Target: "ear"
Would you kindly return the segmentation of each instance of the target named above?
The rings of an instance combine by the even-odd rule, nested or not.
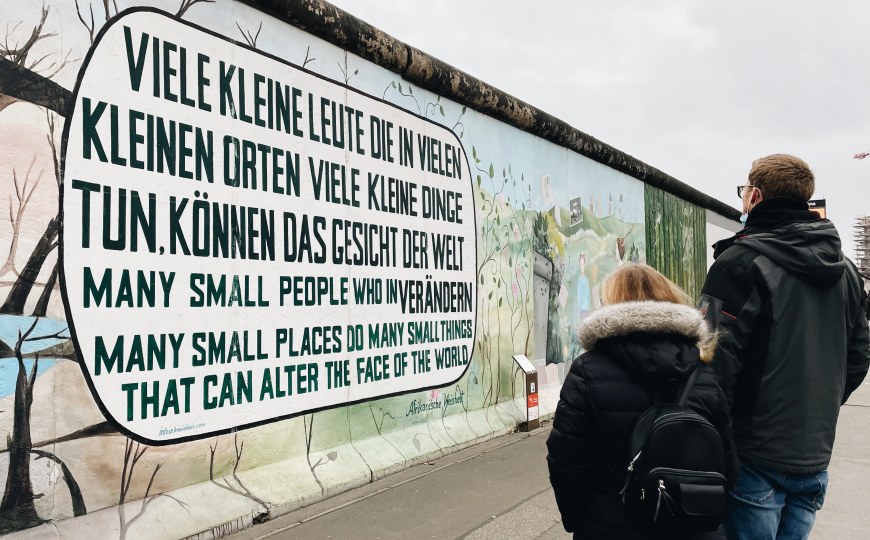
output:
[[[752,192],[750,200],[750,205],[756,205],[764,199],[762,191],[758,189],[751,189]]]

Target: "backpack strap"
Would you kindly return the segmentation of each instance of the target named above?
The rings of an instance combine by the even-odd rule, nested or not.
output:
[[[689,392],[694,384],[701,366],[697,366],[691,373],[684,384],[679,396],[677,404],[684,405],[688,397]]]

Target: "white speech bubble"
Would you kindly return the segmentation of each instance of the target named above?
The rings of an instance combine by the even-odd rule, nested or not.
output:
[[[477,304],[475,210],[468,159],[455,133],[427,119],[156,10],[138,9],[125,12],[103,28],[82,67],[64,137],[62,291],[81,367],[104,414],[125,434],[149,444],[166,444],[204,437],[318,410],[450,384],[463,375],[473,349]]]

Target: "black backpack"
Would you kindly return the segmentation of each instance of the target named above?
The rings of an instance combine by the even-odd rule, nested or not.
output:
[[[640,524],[660,532],[686,533],[716,530],[723,518],[726,498],[725,455],[723,442],[718,431],[708,420],[684,405],[699,370],[695,369],[688,378],[676,403],[655,403],[640,416],[634,426],[629,443],[629,461],[625,483],[621,492],[622,500],[628,511]]]

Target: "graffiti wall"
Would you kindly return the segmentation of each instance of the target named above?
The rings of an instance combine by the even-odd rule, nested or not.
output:
[[[648,260],[696,295],[705,271],[705,210],[585,155],[509,125],[454,99],[410,82],[394,72],[245,4],[230,0],[124,3],[26,0],[0,12],[6,35],[0,47],[0,200],[0,244],[6,259],[0,270],[0,464],[5,487],[0,505],[0,535],[84,515],[113,538],[193,535],[224,523],[228,530],[261,521],[427,458],[512,430],[524,418],[522,377],[511,356],[525,354],[537,366],[541,389],[550,389],[550,413],[568,363],[581,352],[575,328],[600,302],[601,281],[620,265]],[[186,516],[170,525],[165,515]]]
[[[707,268],[706,213],[704,209],[689,203],[660,189],[646,185],[646,217],[648,224],[646,235],[648,245],[649,263],[684,289],[691,298],[699,298]]]

